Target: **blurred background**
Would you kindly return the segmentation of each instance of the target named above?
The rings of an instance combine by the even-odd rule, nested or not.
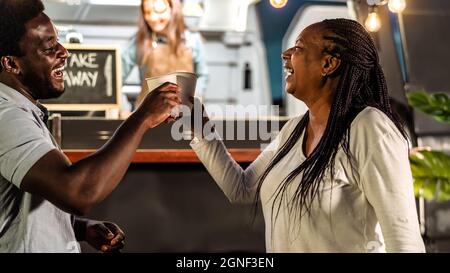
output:
[[[281,127],[289,117],[298,116],[306,111],[306,105],[286,95],[284,91],[281,52],[294,45],[296,38],[304,27],[327,18],[352,18],[365,25],[375,40],[387,81],[392,102],[406,124],[414,146],[425,147],[427,151],[412,153],[411,158],[415,180],[418,213],[424,238],[429,252],[450,252],[450,177],[450,116],[450,103],[448,96],[450,89],[450,32],[450,1],[444,0],[342,0],[317,1],[295,0],[183,0],[181,4],[183,19],[189,31],[200,37],[203,49],[201,57],[207,71],[201,96],[207,108],[223,109],[223,115],[216,120],[230,127],[242,122],[246,127],[252,122],[263,120],[269,122],[276,120]],[[188,140],[176,141],[169,139],[170,126],[161,126],[146,136],[124,180],[109,198],[92,212],[91,217],[114,221],[121,225],[127,234],[126,252],[264,252],[264,225],[259,211],[254,215],[251,205],[231,205],[189,148]],[[71,100],[50,102],[54,114],[50,126],[69,158],[77,160],[101,146],[110,137],[121,121],[121,114],[126,104],[131,112],[142,87],[142,77],[138,65],[131,66],[126,77],[122,77],[125,66],[120,57],[128,48],[138,30],[141,0],[44,0],[47,13],[57,26],[62,41],[86,52],[95,52],[113,47],[116,51],[116,61],[112,68],[112,76],[116,79],[115,100],[107,107],[101,107],[102,103]],[[240,164],[245,167],[258,155],[265,140],[259,138],[255,141],[243,140],[227,140],[227,146]],[[246,119],[236,118],[236,113],[227,113],[228,105],[279,105],[279,113],[265,117],[247,115]],[[87,246],[83,245],[83,251],[93,251]],[[103,92],[95,89],[88,92]]]

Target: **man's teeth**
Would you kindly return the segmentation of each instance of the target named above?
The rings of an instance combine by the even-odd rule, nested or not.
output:
[[[63,77],[64,73],[64,66],[62,66],[58,68],[53,70],[52,72],[55,77]]]
[[[63,72],[64,70],[64,66],[61,67],[56,69],[53,71],[57,73],[59,72]]]

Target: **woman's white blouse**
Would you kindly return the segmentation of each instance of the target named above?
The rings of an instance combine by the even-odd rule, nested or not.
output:
[[[420,233],[417,213],[413,191],[413,184],[408,155],[408,144],[390,119],[378,109],[368,107],[359,113],[352,123],[350,133],[350,150],[355,159],[355,169],[351,168],[343,149],[338,150],[335,161],[335,176],[332,183],[328,170],[322,182],[320,197],[314,199],[311,208],[311,215],[296,220],[288,213],[286,202],[290,201],[300,179],[299,175],[288,188],[288,195],[283,201],[276,221],[272,221],[272,213],[276,213],[279,203],[274,203],[274,193],[285,177],[306,159],[302,151],[303,135],[292,149],[272,170],[265,179],[261,189],[260,197],[265,221],[266,233],[266,251],[272,252],[424,252],[425,248]],[[298,117],[287,122],[277,137],[245,171],[233,160],[220,140],[193,140],[191,146],[219,186],[231,202],[253,203],[256,192],[258,178],[265,170],[276,152],[287,139],[302,117]]]

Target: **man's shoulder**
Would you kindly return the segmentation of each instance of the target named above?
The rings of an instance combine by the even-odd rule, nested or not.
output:
[[[12,117],[20,118],[21,117],[28,117],[32,116],[32,112],[27,109],[13,102],[7,100],[1,97],[0,98],[0,123],[4,121],[4,119]]]
[[[10,137],[16,135],[22,136],[24,134],[29,135],[35,133],[41,135],[42,133],[43,127],[31,109],[27,108],[26,106],[22,106],[14,102],[10,101],[0,98],[0,130],[3,133],[0,139],[6,140],[4,138],[8,136]]]

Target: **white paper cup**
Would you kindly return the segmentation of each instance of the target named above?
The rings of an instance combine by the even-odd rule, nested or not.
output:
[[[173,83],[178,85],[181,89],[181,96],[182,104],[186,105],[191,107],[191,102],[189,101],[189,97],[193,97],[195,94],[196,85],[197,81],[197,76],[195,73],[185,72],[175,72],[168,74],[164,75],[145,79],[146,80],[149,92],[151,92],[167,82]]]

